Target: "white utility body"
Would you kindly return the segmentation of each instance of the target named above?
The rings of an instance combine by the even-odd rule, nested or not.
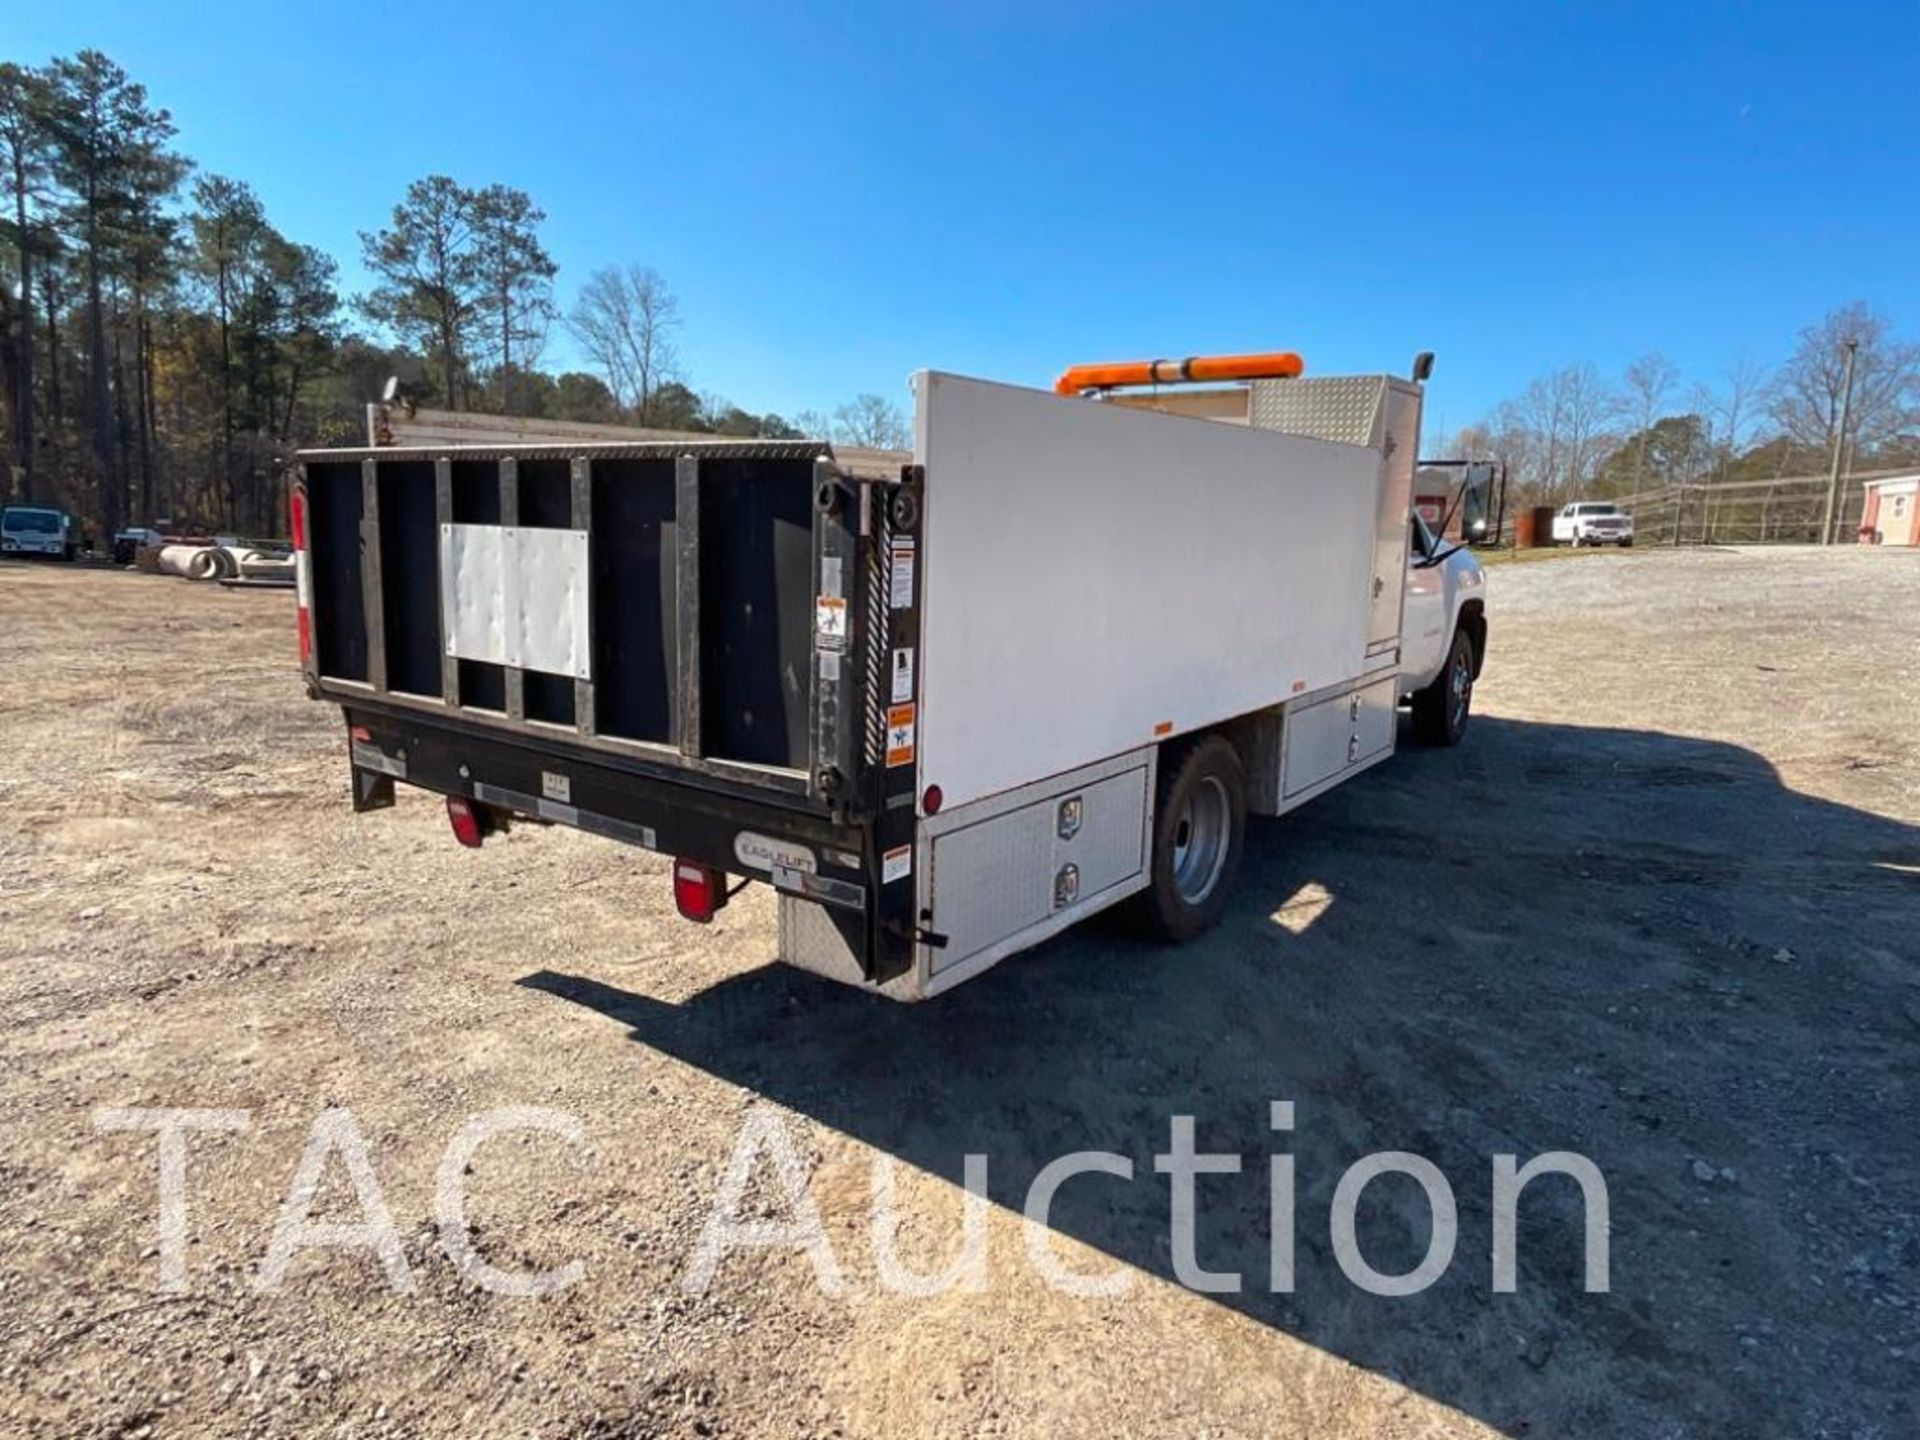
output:
[[[1230,855],[1205,882],[1230,884],[1244,814],[1280,815],[1393,754],[1399,701],[1445,683],[1462,634],[1469,648],[1444,739],[1456,739],[1486,639],[1481,570],[1466,549],[1441,546],[1409,517],[1422,402],[1419,384],[1387,376],[1252,380],[1241,421],[1209,419],[923,371],[915,377],[915,463],[926,471],[920,547],[920,655],[911,658],[919,804],[910,873],[896,863],[896,883],[911,882],[922,937],[909,970],[881,987],[902,999],[933,995],[1090,914],[1155,885],[1156,799],[1166,800],[1163,768],[1207,734],[1223,735],[1237,757],[1242,789],[1228,809]],[[781,896],[782,958],[842,979],[860,980],[860,959],[810,900]],[[1221,898],[1202,889],[1197,904],[1215,918]]]

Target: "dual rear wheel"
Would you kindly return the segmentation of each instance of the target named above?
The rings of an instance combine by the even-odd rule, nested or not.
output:
[[[1234,746],[1221,735],[1212,734],[1162,749],[1153,826],[1149,887],[1135,899],[1135,919],[1146,933],[1168,941],[1186,940],[1214,925],[1224,911],[1242,858],[1245,827],[1245,778]]]

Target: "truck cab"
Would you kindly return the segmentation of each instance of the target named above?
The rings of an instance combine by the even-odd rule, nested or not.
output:
[[[1487,638],[1484,570],[1465,544],[1441,540],[1418,511],[1412,515],[1402,629],[1401,698],[1413,705],[1415,727],[1424,742],[1457,745],[1464,732],[1473,686],[1484,662]]]

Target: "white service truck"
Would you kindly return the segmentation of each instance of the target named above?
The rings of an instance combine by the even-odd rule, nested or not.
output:
[[[1305,378],[1290,354],[1070,370],[1053,393],[934,372],[917,373],[912,453],[839,452],[827,441],[630,440],[578,433],[546,441],[413,445],[383,411],[372,430],[389,443],[300,454],[291,495],[302,657],[311,694],[343,707],[356,809],[391,805],[397,781],[443,793],[456,838],[475,846],[518,819],[567,824],[669,855],[680,913],[710,920],[738,875],[779,891],[779,954],[787,962],[905,1000],[932,996],[1104,908],[1128,901],[1146,929],[1174,940],[1204,931],[1226,908],[1246,840],[1245,817],[1285,813],[1392,756],[1402,701],[1421,741],[1459,741],[1488,643],[1482,571],[1467,549],[1439,541],[1410,511],[1425,375]]]
[[[70,515],[58,509],[27,505],[11,505],[0,511],[0,554],[24,556],[34,555],[71,561],[77,557],[80,548],[77,529]]]

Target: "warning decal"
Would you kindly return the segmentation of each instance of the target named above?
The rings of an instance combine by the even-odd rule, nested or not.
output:
[[[847,634],[847,603],[844,598],[828,595],[820,595],[816,602],[816,633],[820,641],[836,646],[844,644]]]
[[[891,701],[896,704],[913,700],[914,691],[914,651],[912,647],[899,647],[892,650],[892,672]]]
[[[915,751],[916,708],[913,703],[890,705],[887,714],[886,764],[889,768],[913,763]]]
[[[883,852],[882,883],[887,884],[907,877],[911,873],[912,845],[902,845]]]
[[[889,604],[891,609],[910,609],[913,604],[916,543],[912,537],[896,537],[890,543],[890,567]]]

